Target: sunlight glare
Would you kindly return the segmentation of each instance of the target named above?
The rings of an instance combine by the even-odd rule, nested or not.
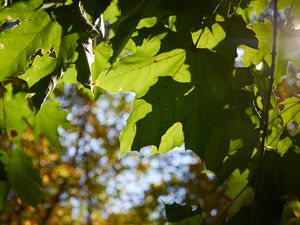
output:
[[[260,71],[261,70],[263,66],[263,62],[261,62],[256,66],[256,70]]]

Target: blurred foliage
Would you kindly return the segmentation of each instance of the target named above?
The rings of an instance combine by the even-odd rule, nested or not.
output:
[[[0,224],[100,224],[110,225],[119,224],[135,224],[139,225],[152,224],[165,224],[163,201],[171,202],[175,200],[181,204],[200,205],[207,215],[206,220],[211,222],[215,216],[210,216],[210,210],[220,203],[220,212],[224,207],[226,197],[224,192],[214,192],[214,179],[201,172],[203,168],[202,161],[191,152],[176,151],[165,155],[155,155],[149,158],[144,158],[134,153],[130,153],[119,160],[118,156],[119,148],[118,136],[128,114],[132,109],[131,95],[112,96],[105,94],[101,94],[96,102],[89,93],[72,85],[68,85],[64,88],[56,90],[56,94],[62,102],[62,109],[70,111],[68,118],[72,123],[67,129],[59,128],[60,141],[58,147],[53,147],[47,138],[42,132],[36,139],[34,127],[28,127],[22,135],[20,146],[33,160],[33,166],[39,170],[42,181],[43,191],[43,200],[34,207],[25,203],[10,190],[6,204],[0,215]],[[136,190],[129,191],[123,185],[128,185]],[[184,162],[179,161],[180,157],[185,158]],[[133,177],[128,181],[126,177]],[[137,194],[142,197],[136,198]],[[139,187],[142,183],[144,187]]]

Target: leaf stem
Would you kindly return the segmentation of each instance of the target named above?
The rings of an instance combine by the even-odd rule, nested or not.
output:
[[[300,102],[299,100],[298,102],[294,103],[287,107],[283,110],[278,113],[278,115],[276,115],[273,119],[268,122],[268,126],[269,125],[274,122],[277,118],[281,118],[282,120],[282,117],[283,113],[287,112],[287,111],[295,106],[297,106]]]
[[[270,72],[269,81],[269,85],[267,94],[264,107],[263,116],[261,122],[262,129],[263,133],[262,132],[261,149],[260,153],[262,157],[263,156],[265,152],[265,143],[268,132],[269,116],[269,109],[271,104],[270,103],[273,90],[273,86],[275,69],[276,50],[277,42],[277,21],[278,13],[277,6],[278,0],[274,0],[274,7],[273,28],[273,36],[272,51],[271,55],[272,55],[271,65]]]

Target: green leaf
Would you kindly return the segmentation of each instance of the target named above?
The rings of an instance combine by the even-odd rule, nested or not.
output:
[[[239,46],[244,49],[244,53],[242,57],[242,62],[245,67],[252,65],[250,64],[256,65],[263,61],[267,63],[270,68],[271,64],[271,57],[273,38],[273,24],[267,20],[266,22],[262,23],[257,22],[250,25],[249,24],[249,28],[254,31],[258,40],[258,49],[250,48],[244,45]],[[293,49],[300,47],[300,43],[298,41],[300,30],[291,29],[288,27],[284,27],[282,31],[278,33],[276,51],[276,62],[274,78],[274,84],[275,86],[281,81],[283,76],[286,75],[287,65],[289,61],[299,66],[299,58],[297,54]]]
[[[287,194],[295,194],[299,199],[300,195],[300,181],[297,179],[295,179],[294,171],[299,171],[300,167],[299,164],[300,154],[294,152],[293,150],[289,149],[283,156],[272,150],[267,151],[262,161],[262,175],[264,179],[262,184],[265,189],[273,189],[276,195],[280,197]]]
[[[63,71],[65,71],[72,67],[73,63],[77,60],[79,54],[75,51],[78,45],[77,40],[78,42],[79,36],[77,33],[74,33],[63,36],[60,43],[59,48],[57,59],[56,58],[56,53],[53,60],[50,52],[49,55],[42,56],[43,60],[37,58],[37,63],[34,62],[32,66],[25,73],[19,77],[28,79],[30,86],[29,92],[35,95],[31,98],[37,112],[39,111],[47,97],[52,92],[63,75]],[[87,64],[83,64],[78,67],[82,69]],[[79,63],[85,61],[82,58]],[[85,57],[85,55],[80,55],[81,57]],[[80,70],[81,73],[86,72],[84,71]],[[76,74],[78,75],[79,70]],[[49,65],[46,63],[49,62]],[[84,77],[84,75],[81,76]]]
[[[118,18],[120,15],[120,11],[117,5],[117,0],[113,0],[111,3],[104,12],[103,14],[105,21],[109,22],[111,24],[115,23]]]
[[[180,122],[176,122],[171,126],[161,138],[161,141],[158,150],[156,150],[153,152],[165,153],[169,151],[171,149],[182,146],[184,142],[184,135],[182,129],[182,125]]]
[[[80,36],[82,40],[86,40],[88,38],[94,38],[98,36],[99,34],[99,30],[94,26],[96,25],[92,24],[83,8],[82,7],[82,1],[73,1],[71,4],[56,8],[49,11],[50,15],[60,24],[63,30],[63,32],[62,30],[63,35],[74,33],[78,33]],[[68,12],[67,14],[65,13]]]
[[[271,59],[272,44],[273,30],[272,24],[269,20],[264,23],[257,23],[259,22],[250,25],[250,28],[254,31],[259,42],[258,43],[258,50],[252,50],[252,52],[248,50],[244,55],[242,59],[243,64],[245,64],[245,66],[249,64],[248,62],[260,62],[264,59],[268,64],[270,67]],[[258,64],[253,64],[256,65]]]
[[[5,94],[4,100],[4,104],[0,104],[0,126],[2,130],[5,127],[9,134],[14,130],[17,134],[16,139],[18,140],[21,138],[23,133],[27,127],[26,120],[27,117],[33,114],[33,113],[29,108],[27,102],[25,98],[25,93],[21,92],[15,95],[13,95],[11,86],[6,86],[8,90]]]
[[[268,0],[255,0],[250,2],[251,6],[253,9],[257,14],[258,15],[264,11],[268,6],[268,2],[269,4]]]
[[[181,122],[184,135],[185,148],[193,150],[197,154],[204,159],[208,169],[218,173],[220,180],[224,180],[238,165],[244,170],[255,146],[257,136],[254,130],[252,123],[245,112],[247,107],[251,104],[251,99],[248,94],[240,90],[231,89],[230,78],[230,68],[224,59],[214,52],[204,49],[199,49],[195,52],[188,52],[186,63],[191,74],[192,83],[179,83],[168,77],[159,78],[158,82],[150,88],[146,95],[142,96],[144,113],[139,114],[134,106],[133,114],[129,117],[127,125],[121,135],[121,148],[123,153],[129,150],[138,150],[145,146],[156,146],[156,149],[163,145],[163,152],[166,152],[183,143],[180,129],[174,131],[173,124]],[[230,153],[230,142],[235,139],[240,139],[245,140],[243,148],[235,154]],[[224,158],[228,158],[223,165]],[[170,141],[175,139],[179,142]],[[138,97],[136,101],[140,101],[139,96]],[[152,111],[149,105],[152,104]]]
[[[168,225],[201,225],[203,220],[203,216],[201,215],[195,215],[197,216],[190,217],[179,222],[172,223],[168,223]]]
[[[8,163],[9,161],[9,157],[7,153],[3,150],[0,150],[0,180],[7,180],[6,172],[5,171],[5,167]]]
[[[112,49],[103,42],[96,46],[96,47],[94,50],[95,57],[94,62],[92,65],[92,80],[96,80],[101,72],[104,70],[107,65],[109,59],[112,53]]]
[[[76,33],[70,33],[72,34],[65,35],[61,37],[61,41],[59,49],[58,58],[60,65],[64,71],[73,63],[77,60],[78,56],[78,54],[76,51],[78,44],[79,35]]]
[[[296,25],[298,22],[299,24],[300,18],[300,5],[299,1],[295,1],[294,0],[293,5],[291,12],[291,16],[294,16]]]
[[[160,78],[158,82],[155,86],[151,87],[147,94],[142,98],[146,102],[151,103],[150,108],[147,107],[147,114],[144,118],[142,117],[137,117],[138,113],[132,115],[134,116],[130,119],[130,123],[135,122],[137,131],[135,137],[133,141],[130,145],[128,149],[138,150],[144,146],[153,145],[158,148],[160,144],[164,146],[164,151],[171,150],[171,146],[166,146],[166,144],[161,142],[161,138],[173,124],[180,121],[176,109],[180,112],[180,107],[182,106],[183,98],[184,93],[188,92],[191,87],[179,86],[184,84],[179,83],[178,87],[172,82],[172,78],[164,77],[166,78]],[[123,139],[127,136],[132,137],[131,130],[127,129],[127,125],[122,135]],[[148,113],[151,108],[152,104],[152,112]],[[131,128],[133,125],[128,124]],[[142,135],[141,131],[145,133]],[[177,101],[175,100],[177,97]],[[140,101],[139,99],[136,101]]]
[[[40,80],[42,78],[48,75],[55,69],[57,62],[57,60],[49,55],[39,56],[40,55],[36,56],[31,67],[23,74],[20,76],[19,77],[27,82],[29,88],[34,84]]]
[[[8,182],[6,181],[0,180],[0,210],[2,210],[5,206],[6,200],[9,190]]]
[[[153,27],[157,22],[157,18],[155,17],[151,17],[147,18],[141,19],[136,28],[137,29],[141,29],[145,27],[148,28]]]
[[[232,175],[229,177],[226,190],[226,194],[230,199],[234,201],[234,203],[230,206],[229,211],[228,211],[230,215],[233,215],[239,211],[242,207],[247,206],[251,204],[254,197],[254,193],[251,187],[246,187],[247,184],[248,186],[249,178],[249,171],[248,169],[242,172],[242,174],[238,169],[234,171],[233,171]]]
[[[24,72],[27,69],[32,58],[38,49],[42,49],[42,54],[52,48],[57,53],[60,42],[61,29],[59,25],[52,20],[45,11],[32,11],[27,14],[25,19],[20,18],[20,24],[6,31],[0,32],[0,58],[2,59],[0,62],[0,81],[1,81]],[[26,11],[28,9],[25,7]]]
[[[160,2],[159,6],[160,10],[162,9],[166,11],[165,14],[169,13],[169,15],[175,15],[176,17],[175,25],[177,30],[178,31],[186,29],[190,31],[194,31],[199,29],[205,25],[209,25],[210,19],[206,19],[211,16],[215,8],[220,2],[220,1],[193,0],[182,1],[170,0],[165,0]]]
[[[55,88],[58,82],[61,78],[63,74],[61,69],[60,68],[56,68],[52,73],[48,75],[41,79],[36,83],[29,89],[29,92],[34,94],[32,98],[31,99],[33,103],[36,110],[36,113],[40,110],[43,104],[46,100],[49,95]]]
[[[17,149],[14,150],[6,168],[7,173],[8,181],[11,187],[24,202],[28,204],[35,205],[42,200],[42,190],[40,177],[38,171],[32,167],[32,161],[30,157],[22,150]]]
[[[198,43],[196,47],[199,48],[205,48],[212,49],[219,44],[219,42],[223,40],[226,36],[226,34],[221,26],[217,23],[216,23],[214,24],[213,24],[211,29],[212,31],[207,27],[206,26],[203,32],[202,31],[203,29],[198,30],[197,32],[193,32],[192,34],[194,45],[201,33],[201,38],[200,38]]]
[[[118,20],[118,24],[114,25],[118,27],[115,33],[115,35],[111,40],[111,41],[113,48],[113,54],[110,60],[111,65],[115,62],[125,46],[135,30],[139,22],[142,18],[147,8],[148,2],[150,1],[146,0],[141,0],[143,1],[134,1],[129,4],[128,5],[128,0],[124,5],[124,1],[119,2],[119,7],[121,3],[121,7],[122,17]]]
[[[111,2],[111,0],[96,1],[94,0],[86,0],[81,2],[85,11],[91,16],[93,24],[95,22],[105,10],[110,4]]]
[[[176,224],[181,221],[186,220],[184,223],[178,223],[181,224],[189,224],[186,219],[192,217],[194,217],[202,213],[201,209],[199,208],[196,210],[192,210],[192,208],[188,205],[180,205],[175,202],[172,204],[165,204],[165,211],[168,222],[174,223]],[[198,224],[202,224],[201,223],[202,218],[200,216],[200,221],[199,219]]]
[[[112,93],[125,92],[135,92],[138,97],[145,94],[151,85],[153,85],[157,80],[159,76],[173,76],[175,80],[189,80],[189,74],[184,65],[185,55],[185,51],[181,49],[176,49],[170,52],[164,53],[154,56],[159,49],[160,43],[158,39],[154,38],[144,43],[143,46],[139,48],[135,54],[131,56],[127,56],[115,63],[112,69],[102,71],[97,80],[96,85]]]
[[[278,151],[281,156],[285,154],[289,149],[292,146],[293,142],[291,139],[292,138],[286,137],[285,138],[280,140],[278,146]]]
[[[280,9],[284,9],[291,5],[293,1],[294,0],[278,0],[278,8]]]
[[[24,21],[32,16],[32,13],[34,13],[34,8],[29,5],[31,4],[27,4],[23,2],[25,1],[18,1],[20,2],[16,2],[10,7],[6,7],[2,10],[0,12],[0,21],[3,22],[13,22],[19,19],[20,21]]]
[[[291,97],[286,99],[282,102],[279,104],[283,106],[281,112],[281,116],[283,120],[284,124],[284,126],[288,126],[292,123],[295,122],[298,124],[300,124],[300,99],[295,97]]]
[[[0,10],[2,10],[4,8],[5,0],[0,0]]]
[[[37,115],[29,119],[29,121],[34,129],[34,135],[37,139],[40,134],[44,134],[47,139],[51,142],[52,146],[57,146],[58,142],[58,133],[57,128],[61,126],[66,128],[70,125],[69,124],[66,120],[67,115],[68,113],[60,108],[60,104],[61,103],[53,101],[46,103]]]
[[[122,131],[120,135],[120,149],[121,147],[120,155],[122,155],[125,153],[130,151],[131,149],[132,144],[136,134],[136,122],[139,120],[144,118],[148,113],[152,111],[152,109],[151,105],[144,100],[142,99],[135,99],[133,107],[134,111],[132,112],[130,116],[127,120],[127,124],[125,128]]]
[[[91,87],[92,79],[92,64],[94,60],[94,55],[92,49],[92,41],[93,40],[89,39],[87,41],[83,42],[79,41],[78,46],[77,45],[78,58],[75,63],[76,68],[77,72],[77,80],[86,87]]]
[[[257,39],[255,38],[255,34],[252,30],[248,29],[248,27],[244,21],[240,16],[236,15],[229,18],[227,19],[223,22],[218,23],[224,28],[222,29],[226,32],[226,36],[224,40],[216,47],[216,51],[220,54],[222,54],[233,67],[235,59],[237,56],[237,48],[238,46],[243,44],[249,46],[253,48],[257,48],[258,42],[257,44]]]

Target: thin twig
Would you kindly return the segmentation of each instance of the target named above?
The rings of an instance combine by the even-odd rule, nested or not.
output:
[[[268,125],[269,125],[274,122],[277,118],[281,118],[282,119],[281,117],[283,113],[287,112],[287,111],[295,106],[299,106],[298,105],[300,102],[295,102],[297,103],[293,103],[289,106],[283,110],[278,113],[278,115],[276,115],[273,119],[269,121]]]
[[[227,31],[226,33],[229,34],[232,27],[233,21],[234,20],[230,20],[227,29],[226,27]],[[239,2],[233,13],[233,16],[236,15],[237,11],[241,4],[243,0],[239,0]],[[223,52],[225,44],[225,42],[223,42],[222,46],[221,44],[220,52]],[[228,13],[230,10],[230,6],[228,9]],[[226,37],[227,39],[227,34]],[[231,2],[230,3],[231,5]]]
[[[273,143],[283,132],[283,130],[281,130],[281,131],[277,133],[277,135],[271,140],[273,141],[270,141],[268,145],[269,145],[269,146],[273,144]],[[298,111],[294,113],[289,120],[285,122],[285,126],[288,124],[294,119],[295,115],[299,113],[299,111]]]
[[[240,196],[246,189],[247,188],[249,183],[247,183],[241,190],[227,206],[223,211],[222,213],[216,220],[213,224],[213,225],[217,225],[225,215],[233,204]]]
[[[200,40],[205,28],[205,26],[203,26],[203,28],[200,33],[198,37],[196,43],[195,41],[194,47],[197,48],[197,46]],[[212,16],[215,14],[221,4],[224,0],[221,0],[215,8],[212,13]],[[204,23],[203,25],[205,25]]]

